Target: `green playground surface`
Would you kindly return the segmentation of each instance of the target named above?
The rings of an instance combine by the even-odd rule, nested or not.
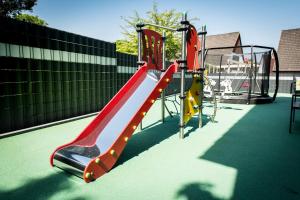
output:
[[[198,199],[202,200],[237,199],[282,199],[287,200],[300,199],[300,117],[296,115],[296,121],[292,135],[288,133],[290,106],[290,95],[279,94],[274,104],[256,105],[218,104],[216,122],[212,123],[205,119],[203,128],[197,128],[197,117],[193,118],[185,129],[186,136],[183,140],[178,137],[178,128],[179,116],[167,117],[165,123],[160,123],[160,101],[157,101],[148,113],[143,121],[144,129],[135,133],[129,141],[117,164],[111,171],[95,181],[87,184],[81,179],[68,174],[60,169],[51,167],[49,163],[49,157],[56,147],[72,140],[83,130],[93,117],[86,118],[62,124],[36,130],[15,136],[0,139],[0,200],[19,199],[41,200],[48,199],[70,199],[75,200],[84,199],[127,200],[141,199],[145,200],[150,199],[185,199],[189,200]],[[173,104],[168,102],[169,108],[175,111]],[[209,107],[204,109],[204,112],[209,112]]]

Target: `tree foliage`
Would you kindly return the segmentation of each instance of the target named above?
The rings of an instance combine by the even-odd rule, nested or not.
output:
[[[23,21],[30,23],[46,26],[48,25],[46,21],[42,19],[37,16],[35,16],[28,14],[23,13],[21,12],[28,11],[32,11],[32,8],[37,4],[37,0],[0,0],[0,16],[5,17],[10,17],[18,20]]]
[[[16,15],[15,19],[22,21],[24,21],[29,23],[38,24],[36,25],[46,26],[48,25],[46,21],[42,19],[41,19],[37,16],[35,16],[27,14],[20,14]]]
[[[157,3],[154,3],[152,9],[146,13],[146,17],[142,18],[137,11],[134,12],[134,16],[128,17],[127,18],[123,17],[124,22],[125,21],[126,25],[122,26],[123,32],[125,39],[116,41],[117,51],[125,53],[133,54],[137,54],[137,39],[136,24],[140,22],[149,23],[165,26],[173,28],[178,28],[180,25],[181,15],[182,14],[173,9],[160,12],[158,11],[158,7]],[[170,31],[166,31],[166,35],[167,39],[166,44],[166,56],[168,60],[175,59],[173,58],[178,58],[180,52],[181,44],[180,46],[181,36],[179,33],[175,33]],[[164,29],[153,27],[146,27],[152,30],[162,33]]]
[[[37,2],[37,0],[0,0],[0,16],[10,17],[14,17],[21,13],[23,11],[32,11],[33,6],[35,6]]]

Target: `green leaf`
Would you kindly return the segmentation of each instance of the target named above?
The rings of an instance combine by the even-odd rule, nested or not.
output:
[[[137,54],[137,33],[135,27],[138,22],[140,22],[156,24],[173,28],[177,28],[180,26],[181,16],[182,14],[173,9],[160,12],[158,8],[158,3],[154,2],[151,10],[146,13],[146,17],[142,18],[140,14],[136,11],[134,11],[133,16],[125,17],[121,17],[124,21],[125,24],[121,26],[124,39],[116,41],[117,51],[125,53],[133,54]],[[166,31],[167,40],[166,45],[166,54],[167,60],[171,61],[180,56],[181,48],[181,33],[175,33],[170,31]],[[158,32],[162,34],[163,29],[154,27],[145,27]]]

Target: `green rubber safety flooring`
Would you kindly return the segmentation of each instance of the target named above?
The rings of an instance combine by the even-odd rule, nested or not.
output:
[[[182,199],[192,200],[247,199],[252,200],[265,199],[282,199],[287,200],[300,199],[300,117],[296,115],[296,121],[292,134],[288,134],[288,128],[291,96],[280,94],[275,103],[263,105],[249,105],[219,104],[215,123],[211,123],[206,117],[202,128],[197,128],[197,117],[193,118],[185,130],[186,136],[183,140],[178,138],[178,115],[174,117],[167,116],[165,123],[161,123],[160,101],[157,101],[146,116],[143,122],[144,129],[141,131],[137,130],[128,143],[116,166],[108,173],[99,179],[89,184],[84,183],[82,179],[72,176],[57,168],[52,168],[49,163],[49,156],[55,148],[75,138],[94,117],[91,117],[33,131],[0,140],[0,200],[18,199],[39,200],[49,199],[78,200],[82,199],[127,200]],[[173,103],[167,102],[170,110],[176,111]],[[209,114],[211,107],[204,107],[204,113]]]

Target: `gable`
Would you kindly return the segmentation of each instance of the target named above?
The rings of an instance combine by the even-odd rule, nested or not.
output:
[[[300,71],[300,28],[296,29],[282,30],[278,50],[278,54],[280,66],[280,71]]]

